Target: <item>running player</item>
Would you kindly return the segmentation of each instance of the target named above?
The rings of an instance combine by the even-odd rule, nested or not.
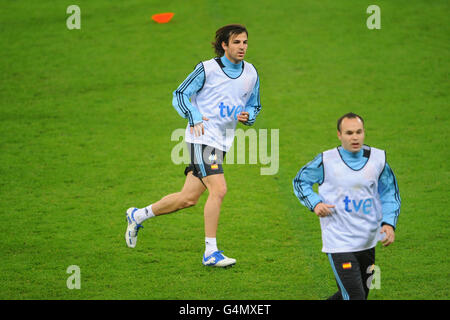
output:
[[[173,105],[178,113],[188,120],[185,135],[191,157],[191,163],[185,170],[186,180],[180,192],[170,194],[144,208],[129,208],[126,214],[128,223],[125,237],[127,245],[132,248],[136,246],[138,232],[145,220],[195,205],[207,188],[209,193],[204,209],[205,249],[202,261],[203,265],[221,267],[233,266],[237,260],[228,257],[218,250],[216,237],[221,205],[227,190],[222,163],[225,154],[231,146],[234,139],[234,132],[237,122],[252,126],[261,109],[259,94],[259,80],[257,72],[253,65],[244,60],[248,45],[248,32],[243,25],[227,25],[217,30],[213,44],[217,57],[199,63],[194,70],[173,93]]]
[[[363,118],[353,113],[348,113],[339,119],[337,125],[337,134],[342,146],[321,153],[299,171],[293,181],[294,192],[302,204],[315,213],[320,219],[323,246],[322,251],[327,254],[338,285],[339,291],[328,299],[367,299],[369,291],[370,278],[373,274],[375,259],[375,246],[380,239],[385,247],[394,242],[396,226],[401,204],[396,178],[387,162],[384,151],[364,145],[365,130]],[[312,186],[319,183],[318,194],[313,191]]]

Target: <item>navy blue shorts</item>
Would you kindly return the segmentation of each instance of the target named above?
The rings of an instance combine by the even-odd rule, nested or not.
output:
[[[225,156],[226,152],[210,146],[199,144],[192,143],[187,143],[190,154],[191,162],[185,170],[185,176],[192,170],[193,175],[201,179],[207,176],[217,174],[222,174],[224,173],[222,164]]]

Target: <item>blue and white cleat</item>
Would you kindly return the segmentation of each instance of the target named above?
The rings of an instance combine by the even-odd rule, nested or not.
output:
[[[127,228],[125,235],[125,237],[126,243],[128,247],[133,248],[136,246],[138,232],[140,228],[143,228],[143,226],[137,223],[134,218],[134,213],[139,209],[135,208],[129,208],[126,213],[127,223],[128,223]]]
[[[215,252],[207,257],[203,256],[202,263],[202,264],[206,266],[223,267],[228,267],[233,265],[236,264],[236,260],[231,258],[229,258],[222,254],[223,251],[215,251]]]

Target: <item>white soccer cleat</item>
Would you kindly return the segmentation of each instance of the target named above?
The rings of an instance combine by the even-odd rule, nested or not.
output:
[[[134,218],[134,214],[136,210],[138,210],[139,209],[132,207],[134,208],[129,208],[126,213],[127,223],[128,223],[126,231],[125,236],[126,243],[128,247],[133,248],[136,246],[138,232],[140,228],[143,228],[143,226],[137,223]]]
[[[223,267],[228,267],[233,265],[236,264],[236,260],[232,258],[229,258],[222,254],[223,251],[215,251],[214,253],[207,257],[203,256],[202,263],[202,264],[206,266]]]

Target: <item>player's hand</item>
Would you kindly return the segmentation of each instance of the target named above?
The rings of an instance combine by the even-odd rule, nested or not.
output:
[[[195,133],[195,137],[198,137],[204,134],[204,129],[203,122],[201,122],[196,124],[195,125],[190,127],[190,133],[193,134]],[[205,117],[202,117],[202,120],[204,121],[208,121],[209,119]]]
[[[249,119],[249,113],[244,111],[242,112],[238,115],[237,116],[237,120],[242,123],[246,123]]]
[[[385,233],[386,237],[385,235],[384,239],[381,241],[384,247],[388,246],[394,242],[395,238],[395,232],[392,226],[386,224],[382,226],[380,233]]]
[[[325,204],[321,202],[315,206],[314,211],[318,217],[325,217],[333,213],[331,209],[335,207],[334,205]]]

